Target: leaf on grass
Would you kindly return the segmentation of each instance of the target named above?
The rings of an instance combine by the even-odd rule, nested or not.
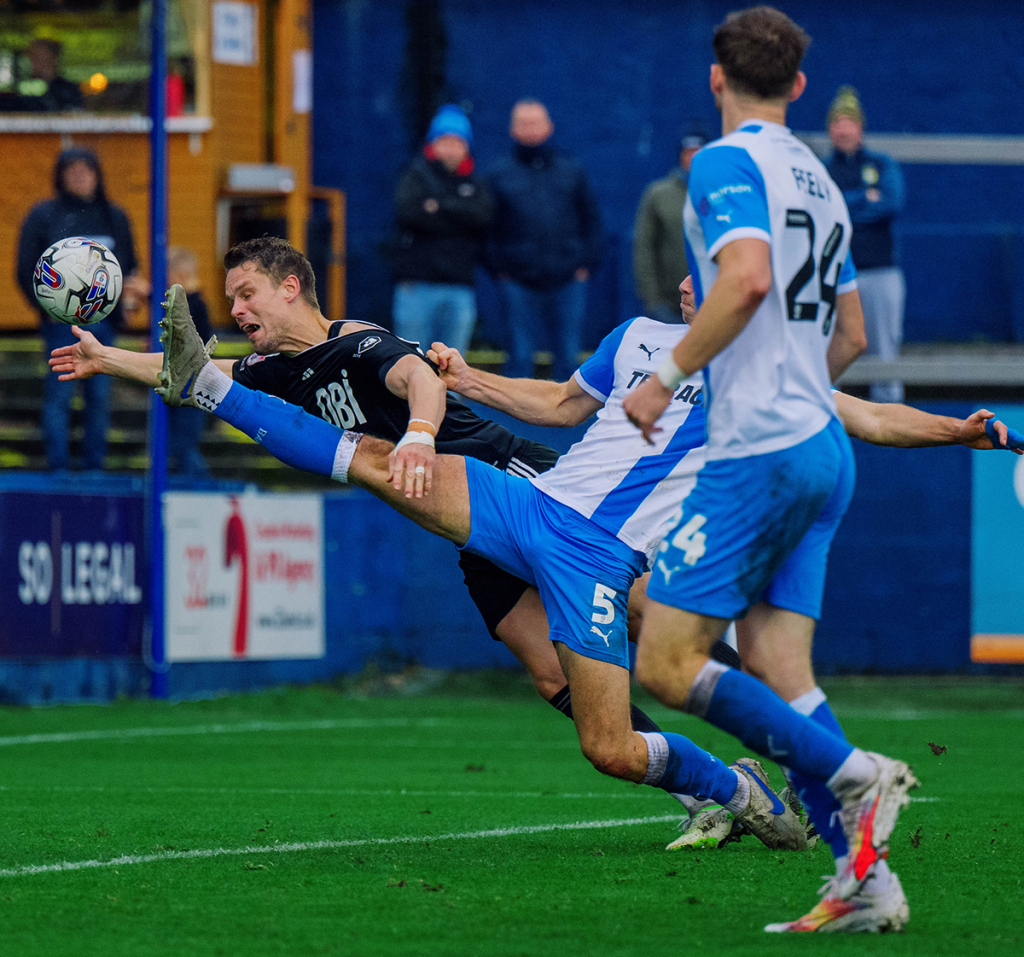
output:
[[[947,746],[937,744],[933,742],[929,741],[928,745],[934,755],[937,756],[944,754],[947,750]]]
[[[268,870],[270,865],[259,863],[247,862],[243,864],[243,869],[249,871]]]
[[[392,879],[388,881],[387,887],[407,887],[407,881],[403,879],[396,881]]]
[[[910,835],[909,840],[912,847],[916,849],[920,846],[921,838],[921,827],[918,827],[914,833]]]
[[[465,772],[482,772],[485,770],[485,766],[482,764],[474,764],[470,763],[465,766]]]
[[[436,885],[432,885],[422,880],[421,881],[422,890],[428,892],[443,892],[445,889],[444,885],[440,884]]]

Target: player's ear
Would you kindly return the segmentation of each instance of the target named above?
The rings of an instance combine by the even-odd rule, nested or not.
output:
[[[725,85],[725,75],[720,64],[712,63],[710,69],[710,79],[709,84],[710,90],[714,95],[719,95],[724,91]]]
[[[301,284],[298,278],[293,274],[289,274],[283,281],[281,285],[284,289],[286,296],[286,300],[290,303],[294,301],[301,293]]]
[[[788,102],[794,102],[802,95],[806,88],[807,82],[806,74],[799,70],[788,98]]]

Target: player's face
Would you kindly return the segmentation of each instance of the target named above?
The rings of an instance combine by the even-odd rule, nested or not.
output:
[[[691,323],[696,312],[694,290],[691,276],[687,276],[680,285],[679,289],[681,296],[681,300],[680,304],[684,322],[688,324]]]
[[[268,354],[279,351],[288,334],[288,302],[284,285],[275,286],[270,277],[256,268],[255,264],[248,262],[232,269],[227,273],[225,291],[232,304],[231,315],[240,329],[248,338],[256,354]]]

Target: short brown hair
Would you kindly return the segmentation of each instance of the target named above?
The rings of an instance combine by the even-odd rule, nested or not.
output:
[[[811,41],[809,35],[786,15],[773,7],[759,6],[731,13],[715,32],[713,45],[716,57],[731,87],[737,92],[767,100],[788,96],[797,77],[802,59]]]
[[[229,249],[224,258],[224,267],[227,272],[246,263],[253,263],[258,271],[268,276],[276,288],[290,275],[296,276],[300,285],[300,292],[305,302],[314,308],[319,309],[313,269],[304,255],[284,239],[268,236],[240,242]]]

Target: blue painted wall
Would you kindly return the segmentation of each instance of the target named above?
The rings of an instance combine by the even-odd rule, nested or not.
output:
[[[530,94],[547,101],[557,127],[556,141],[580,156],[590,171],[610,235],[609,252],[591,291],[589,342],[639,309],[633,293],[629,248],[636,203],[645,184],[675,163],[675,138],[681,126],[698,117],[714,130],[718,122],[706,88],[713,28],[735,4],[708,0],[441,0],[448,37],[448,96],[471,109],[482,169],[507,148],[508,111],[517,97]],[[839,84],[852,83],[861,91],[870,130],[885,132],[1024,135],[1024,20],[1016,4],[990,0],[980,2],[855,0],[842,6],[799,0],[784,6],[815,40],[805,61],[810,87],[789,115],[795,130],[822,130],[828,105]],[[404,0],[314,0],[314,168],[316,183],[346,189],[349,201],[349,312],[387,323],[390,312],[390,280],[378,247],[389,236],[393,187],[411,149],[400,102],[399,80],[405,41]],[[902,223],[904,260],[909,288],[906,328],[908,340],[1024,339],[1024,300],[1018,291],[1024,270],[1024,167],[905,166],[909,202]],[[489,282],[482,280],[480,336],[499,345],[506,339]]]
[[[833,545],[814,661],[821,672],[948,672],[968,670],[971,627],[971,456],[982,455],[960,447],[916,450],[881,449],[855,441],[858,475],[855,497]],[[512,667],[516,662],[503,646],[490,640],[464,588],[454,546],[414,526],[373,497],[358,490],[343,490],[325,496],[326,658],[315,661],[274,661],[183,664],[171,668],[170,692],[175,698],[329,678],[339,673],[357,673],[370,663],[393,669],[413,662],[437,668]],[[139,659],[82,658],[62,661],[0,659],[0,702],[42,703],[63,700],[106,700],[119,694],[142,694],[147,686],[145,668]],[[564,450],[584,429],[561,432],[520,426],[520,432]],[[963,417],[974,409],[962,404],[932,404],[927,411]],[[999,414],[1017,429],[1024,427],[1024,406],[1002,407]]]

